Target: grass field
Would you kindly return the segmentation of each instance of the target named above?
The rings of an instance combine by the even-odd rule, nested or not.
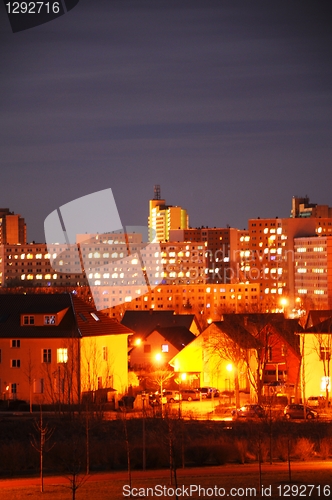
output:
[[[275,500],[285,497],[292,498],[311,498],[315,500],[319,499],[330,498],[332,489],[332,463],[328,461],[323,462],[299,463],[292,464],[292,482],[289,484],[288,468],[286,463],[270,465],[262,464],[262,480],[264,496],[259,497],[259,473],[257,464],[198,468],[192,469],[182,469],[178,471],[177,483],[180,488],[178,498],[189,498],[193,499],[227,497],[236,498],[268,498]],[[63,478],[46,478],[44,492],[40,493],[40,487],[37,480],[33,486],[30,479],[8,480],[0,480],[1,500],[20,500],[26,498],[30,500],[70,500],[73,492],[68,488],[69,482]],[[124,485],[128,485],[128,477],[126,473],[111,473],[92,476],[76,493],[76,500],[117,500],[129,498],[128,489],[123,491]],[[160,485],[159,490],[150,491],[146,498],[176,498],[171,489],[169,470],[143,472],[135,471],[132,475],[132,487],[139,488],[155,488]],[[188,488],[191,484],[195,488],[201,487],[200,496],[198,491],[182,490],[182,485]],[[146,490],[135,490],[132,498],[141,498]],[[232,488],[240,488],[237,494],[229,490]],[[168,493],[159,494],[164,487]],[[213,491],[216,486],[219,494]],[[63,484],[56,484],[59,480]]]

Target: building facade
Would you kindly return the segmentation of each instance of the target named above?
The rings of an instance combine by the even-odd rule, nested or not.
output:
[[[120,394],[126,393],[128,383],[128,366],[127,353],[128,335],[132,334],[128,328],[96,311],[92,306],[85,303],[71,294],[27,295],[9,295],[1,294],[0,299],[0,370],[1,398],[6,399],[18,399],[28,401],[34,404],[48,403],[75,404],[80,402],[82,393],[99,389],[114,389]]]
[[[149,241],[168,242],[170,235],[170,231],[176,229],[187,229],[189,226],[189,217],[186,210],[179,206],[166,205],[165,199],[161,199],[160,186],[156,185],[154,189],[154,198],[149,203],[149,215],[148,219],[149,237]]]
[[[296,300],[301,303],[305,309],[328,309],[332,308],[332,235],[330,236],[325,236],[301,238],[295,238],[294,243],[295,267],[295,290]]]
[[[22,244],[26,243],[26,225],[24,219],[20,215],[10,211],[8,208],[0,208],[0,245],[7,244]]]

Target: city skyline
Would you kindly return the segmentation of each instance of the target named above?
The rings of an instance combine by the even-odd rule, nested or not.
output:
[[[282,2],[272,5],[262,2],[182,1],[161,1],[157,4],[151,0],[111,2],[85,0],[63,17],[39,27],[13,34],[2,3],[0,9],[1,63],[5,73],[1,81],[1,101],[2,116],[0,140],[1,162],[0,204],[25,218],[29,241],[44,242],[44,219],[56,208],[77,198],[107,188],[112,188],[123,225],[145,225],[148,217],[148,200],[153,197],[153,186],[160,183],[162,197],[171,205],[180,205],[188,211],[191,227],[209,226],[245,228],[250,218],[289,217],[292,196],[309,196],[311,202],[330,205],[331,157],[331,11],[325,3],[310,4]]]

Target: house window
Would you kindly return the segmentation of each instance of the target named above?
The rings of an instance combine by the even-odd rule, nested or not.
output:
[[[57,362],[60,363],[67,363],[68,359],[68,349],[66,348],[61,348],[57,349]]]
[[[57,394],[64,394],[64,390],[65,386],[64,378],[59,377],[61,376],[56,375],[54,379],[54,392]]]
[[[17,394],[17,385],[16,383],[12,383],[11,386],[11,393],[13,394]]]
[[[29,315],[25,315],[24,317],[23,315],[23,324],[26,325],[34,325],[34,316]]]
[[[20,340],[13,340],[15,339],[11,340],[11,347],[14,348],[20,348]]]
[[[56,316],[54,315],[48,315],[44,316],[44,324],[47,325],[55,325],[56,323]]]
[[[167,344],[162,344],[161,347],[161,352],[165,352],[165,353],[169,352],[169,345]]]
[[[51,353],[51,349],[43,349],[42,352],[42,362],[45,363],[51,363],[52,359]]]
[[[33,384],[33,393],[36,394],[42,394],[44,391],[44,379],[42,378],[38,379],[34,379]]]
[[[330,377],[322,377],[321,380],[321,390],[322,392],[327,390],[330,391]]]
[[[331,355],[330,351],[330,347],[322,346],[320,346],[320,360],[325,361],[329,361],[330,359],[330,355]]]
[[[20,368],[20,360],[18,359],[14,359],[12,360],[11,361],[11,367],[14,368]]]
[[[95,320],[96,321],[100,321],[100,319],[94,312],[90,312],[90,314]]]
[[[108,360],[108,350],[107,346],[104,346],[102,349],[103,356],[103,360],[106,361]]]
[[[144,353],[151,353],[151,345],[149,344],[144,344]]]

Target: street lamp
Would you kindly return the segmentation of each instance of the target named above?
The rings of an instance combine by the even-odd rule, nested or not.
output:
[[[288,305],[288,299],[284,297],[283,296],[280,300],[280,304],[282,307],[282,311],[284,314],[285,310],[285,309]]]

